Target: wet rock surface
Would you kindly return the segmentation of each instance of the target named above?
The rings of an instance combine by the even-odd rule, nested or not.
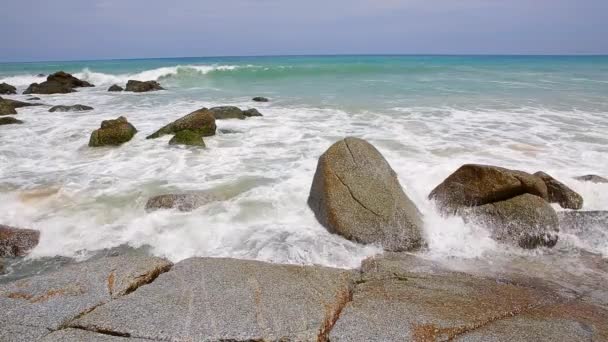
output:
[[[421,215],[414,203],[405,194],[393,170],[381,154],[368,142],[355,138],[347,138],[332,145],[319,159],[308,201],[309,205],[319,222],[331,232],[341,235],[348,239],[362,243],[379,243],[385,250],[394,251],[414,250],[422,246],[422,222]]]
[[[125,90],[121,87],[115,84],[111,86],[108,89],[109,92],[120,92]]]
[[[8,94],[8,95],[12,94],[16,94],[16,88],[13,86],[9,84],[5,83],[0,83],[0,94]]]
[[[75,105],[70,105],[72,106],[64,105],[60,105],[54,106],[48,110],[50,111],[48,112],[68,112],[87,111],[92,110],[95,108],[89,106],[77,104]]]
[[[269,99],[265,97],[254,97],[252,100],[252,101],[257,102],[269,102]]]
[[[31,84],[22,94],[58,94],[74,92],[74,88],[83,87],[93,87],[93,85],[86,81],[81,80],[66,72],[60,71],[48,76],[46,81],[39,84],[35,83]]]
[[[548,201],[551,203],[558,203],[562,208],[571,209],[575,209],[577,210],[583,207],[583,197],[571,189],[561,182],[557,180],[548,174],[543,172],[536,172],[534,175],[542,179],[545,183],[547,187],[548,191]]]
[[[221,106],[219,107],[214,107],[209,109],[214,116],[216,120],[235,119],[245,119],[246,117],[241,109],[237,107],[233,106]]]
[[[176,133],[173,138],[169,141],[169,145],[178,145],[193,146],[206,147],[201,133],[195,132],[188,130],[183,130]]]
[[[0,225],[0,257],[16,257],[25,256],[32,249],[38,245],[40,236],[40,232],[36,230],[16,228],[4,225]]]
[[[164,135],[173,134],[186,130],[200,134],[204,137],[215,135],[216,127],[215,118],[212,112],[205,108],[202,108],[191,113],[161,128],[154,133],[148,136],[146,139],[154,139]]]
[[[153,91],[164,90],[158,82],[154,81],[143,81],[129,80],[126,86],[125,91],[138,92],[144,92]]]
[[[112,146],[120,145],[131,140],[137,132],[134,126],[129,123],[125,117],[120,117],[113,120],[106,120],[101,123],[101,128],[94,131],[91,135],[89,142],[89,147]]]
[[[15,108],[10,102],[3,100],[0,99],[0,116],[3,115],[10,115],[17,114],[17,112]]]
[[[4,117],[0,118],[0,125],[19,124],[23,124],[24,122],[15,118],[11,117]]]

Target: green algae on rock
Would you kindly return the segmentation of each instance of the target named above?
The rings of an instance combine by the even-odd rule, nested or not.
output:
[[[169,142],[170,145],[179,145],[198,146],[205,147],[205,143],[204,143],[202,134],[188,130],[184,130],[176,133],[175,135]]]
[[[191,113],[161,128],[154,133],[148,136],[146,139],[154,139],[169,134],[175,134],[180,131],[187,130],[200,134],[204,137],[215,135],[216,127],[214,115],[206,108],[202,108]]]
[[[113,120],[106,120],[101,123],[101,128],[94,131],[91,135],[89,145],[91,147],[108,146],[106,145],[116,146],[131,140],[133,136],[138,132],[133,125],[129,123],[125,117],[122,116]]]
[[[0,125],[17,124],[23,124],[24,122],[13,117],[3,117],[1,118],[0,119]]]

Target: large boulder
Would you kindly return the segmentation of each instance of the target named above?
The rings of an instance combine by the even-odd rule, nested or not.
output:
[[[169,145],[179,145],[194,146],[205,147],[205,143],[204,143],[202,134],[201,133],[188,130],[183,130],[176,133],[173,138],[169,141]]]
[[[430,193],[429,198],[435,201],[442,212],[447,213],[455,213],[460,209],[504,200],[527,193],[535,195],[548,200],[548,190],[543,180],[526,172],[487,165],[467,164],[462,166],[447,178]]]
[[[126,118],[122,116],[113,120],[106,120],[101,123],[101,128],[94,131],[91,135],[89,143],[89,146],[94,147],[105,146],[109,145],[114,146],[130,141],[137,132],[136,128],[128,122]]]
[[[0,94],[16,94],[16,88],[13,86],[6,83],[0,83]]]
[[[577,210],[583,207],[583,197],[571,189],[548,174],[543,172],[538,171],[534,175],[542,179],[545,183],[547,187],[548,191],[548,201],[551,203],[558,203],[562,207],[568,209],[573,209]]]
[[[233,119],[245,119],[246,117],[241,109],[237,107],[233,106],[221,106],[219,107],[214,107],[209,109],[213,114],[216,120]]]
[[[557,214],[550,204],[540,197],[529,194],[524,194],[503,201],[499,201],[473,207],[463,212],[467,218],[484,226],[491,228],[493,238],[498,241],[504,242],[524,248],[529,249],[543,246],[552,248],[558,241],[559,222]]]
[[[589,182],[596,183],[608,183],[608,179],[605,178],[597,175],[585,175],[583,176],[575,177],[576,180]]]
[[[203,136],[211,136],[215,134],[216,129],[215,118],[212,112],[205,108],[202,108],[191,113],[159,129],[159,130],[147,137],[147,139],[153,139],[169,134],[175,134],[180,131],[187,130],[201,134]]]
[[[95,86],[86,81],[81,80],[68,73],[61,71],[55,73],[48,76],[47,78],[47,82],[55,82],[69,86],[70,88],[85,87],[92,87]]]
[[[22,94],[61,94],[70,93],[75,91],[70,85],[53,81],[46,81],[40,84],[36,83],[32,83]]]
[[[331,232],[339,234],[350,240],[368,244],[373,243],[379,244],[387,251],[401,251],[414,250],[422,246],[423,242],[421,231],[423,224],[421,215],[414,203],[405,194],[394,171],[376,148],[362,139],[348,137],[333,144],[319,159],[309,196],[308,203],[319,222]]]
[[[191,258],[179,262],[168,272],[160,275],[155,281],[120,299],[99,307],[68,324],[69,327],[93,331],[104,331],[116,336],[127,336],[158,341],[327,341],[327,335],[345,303],[349,301],[353,283],[350,271],[315,266],[281,265],[256,261],[216,258]]]
[[[65,105],[60,105],[54,106],[48,110],[50,111],[48,112],[68,112],[83,111],[87,111],[92,110],[95,108],[89,106],[77,104],[69,106]]]
[[[109,92],[120,92],[124,90],[123,88],[115,84],[111,86],[108,89]]]
[[[37,246],[39,242],[40,232],[35,230],[27,229],[23,229],[0,225],[0,258],[7,257],[21,257],[27,255],[30,250]]]
[[[4,100],[0,100],[0,115],[10,115],[17,114],[17,112],[14,106],[9,102]]]
[[[24,122],[13,117],[4,117],[0,118],[0,125],[16,124],[20,124],[24,123]]]
[[[146,92],[151,91],[164,90],[164,88],[162,88],[158,82],[154,81],[143,81],[129,80],[126,86],[126,91],[137,92]]]

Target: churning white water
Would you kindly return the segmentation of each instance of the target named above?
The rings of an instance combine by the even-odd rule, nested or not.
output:
[[[85,104],[96,108],[88,112],[49,113],[49,106],[20,108],[18,116],[25,124],[0,127],[0,201],[1,223],[41,230],[41,242],[29,257],[84,255],[82,251],[93,251],[126,244],[133,247],[150,246],[153,253],[177,261],[194,256],[223,256],[286,263],[317,264],[349,268],[358,266],[363,258],[381,252],[379,247],[360,245],[328,233],[315,219],[306,202],[318,158],[332,143],[346,136],[357,136],[368,140],[380,150],[399,176],[402,186],[424,214],[427,249],[421,253],[433,258],[479,258],[489,254],[526,255],[549,251],[523,251],[496,244],[484,227],[465,224],[460,218],[441,218],[426,196],[433,188],[463,163],[483,163],[530,171],[546,171],[580,193],[585,199],[584,210],[608,210],[608,184],[581,183],[571,177],[592,173],[608,176],[608,117],[595,112],[551,109],[538,106],[499,109],[470,106],[399,106],[377,111],[367,108],[353,110],[321,105],[307,105],[280,96],[280,88],[272,102],[259,104],[249,100],[253,95],[216,99],[208,95],[215,84],[182,89],[167,81],[168,90],[150,93],[108,93],[107,86],[131,79],[158,79],[179,73],[179,67],[130,74],[112,75],[85,70],[76,75],[99,85],[66,95],[36,95],[47,105]],[[206,149],[168,146],[169,136],[147,141],[144,136],[197,108],[232,104],[243,108],[257,107],[264,117],[218,121],[218,135],[205,139]],[[209,204],[189,213],[167,210],[146,213],[144,206],[148,198],[156,195],[208,189],[236,193],[228,200]],[[140,131],[132,140],[118,148],[88,148],[88,137],[101,121],[123,115]],[[608,237],[588,239],[563,232],[556,250],[584,250],[608,257]],[[38,81],[35,76],[14,76],[0,80],[15,83],[22,91],[29,82]],[[196,70],[203,75],[219,66],[199,66]],[[10,98],[25,100],[27,96],[17,95]],[[223,66],[227,71],[237,66]]]

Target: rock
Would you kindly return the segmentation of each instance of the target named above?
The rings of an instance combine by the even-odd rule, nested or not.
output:
[[[342,311],[329,335],[331,342],[380,341],[543,341],[587,341],[604,340],[608,338],[608,312],[596,306],[561,297],[558,293],[539,288],[512,283],[509,279],[487,279],[439,268],[413,255],[390,256],[386,262],[384,257],[367,260],[362,265],[362,276],[353,292],[353,298]]]
[[[137,290],[128,296],[99,307],[68,325],[74,328],[110,332],[114,335],[168,341],[326,341],[326,336],[340,310],[349,299],[353,284],[350,271],[311,266],[283,265],[244,260],[213,258],[191,258],[178,263],[168,272],[159,276],[154,282]]]
[[[8,115],[17,114],[17,112],[14,107],[14,106],[11,105],[10,102],[4,100],[0,100],[0,115]]]
[[[169,141],[169,145],[177,145],[198,146],[205,147],[205,143],[204,143],[202,134],[188,130],[183,130],[177,132],[173,138]]]
[[[403,191],[395,173],[381,154],[369,143],[361,139],[349,137],[334,144],[320,157],[312,185],[308,202],[318,221],[331,232],[341,235],[348,239],[362,243],[379,243],[386,251],[402,251],[418,249],[423,244],[421,232],[423,224],[420,213],[415,205]]]
[[[153,342],[152,340],[109,335],[105,333],[101,333],[69,328],[56,331],[49,334],[46,331],[44,338],[41,339],[40,342],[107,342],[142,342],[146,341]]]
[[[0,119],[0,125],[17,124],[23,124],[24,122],[13,117],[3,117],[1,118]]]
[[[243,111],[243,115],[247,117],[259,117],[263,116],[257,109],[253,108]]]
[[[34,276],[0,286],[0,327],[5,324],[24,325],[55,330],[65,327],[70,321],[90,311],[94,308],[135,291],[141,286],[150,283],[160,274],[169,270],[172,264],[168,261],[160,258],[144,256],[118,256],[104,258],[92,261],[69,265],[55,271]]]
[[[538,171],[534,175],[542,179],[545,183],[547,187],[548,191],[548,199],[550,203],[558,203],[562,207],[568,209],[575,209],[577,210],[583,208],[583,198],[577,193],[565,185],[546,173]]]
[[[74,92],[75,90],[67,84],[52,81],[54,82],[45,81],[45,82],[39,84],[37,83],[32,83],[22,94],[62,94]]]
[[[71,88],[82,87],[93,87],[93,85],[86,81],[81,80],[68,73],[61,71],[55,73],[48,76],[47,78],[47,82],[55,82],[66,85]]]
[[[557,213],[559,219],[560,229],[572,233],[584,233],[594,228],[608,233],[608,211],[562,211]]]
[[[178,194],[168,194],[156,196],[149,199],[146,204],[145,209],[148,211],[152,211],[160,209],[178,209],[179,211],[188,212],[207,204],[223,200],[225,199],[221,196],[208,192],[198,192],[200,193]]]
[[[158,82],[154,81],[145,81],[145,82],[133,80],[129,80],[126,86],[126,91],[139,92],[146,92],[151,91],[164,90],[164,88],[162,88]]]
[[[35,101],[42,100],[38,97],[30,97],[26,100],[29,101]]]
[[[468,164],[462,166],[447,178],[430,193],[429,199],[435,200],[440,210],[445,213],[454,214],[460,209],[504,200],[527,193],[538,196],[544,199],[548,200],[548,190],[543,180],[533,175],[520,171],[485,165]]]
[[[0,257],[21,257],[27,255],[29,251],[38,245],[40,235],[39,231],[28,229],[23,229],[0,225]]]
[[[245,119],[246,117],[241,109],[237,107],[233,106],[221,106],[219,107],[214,107],[209,109],[214,116],[216,120],[233,119]]]
[[[16,94],[16,88],[13,86],[6,83],[0,83],[0,94]]]
[[[120,92],[125,90],[121,87],[115,84],[108,88],[109,93],[110,92]]]
[[[553,247],[558,242],[559,222],[555,210],[543,199],[537,196],[529,194],[524,194],[503,201],[499,201],[471,208],[463,212],[471,220],[491,229],[493,238],[498,241],[505,242],[528,249],[544,246]]]
[[[41,327],[36,327],[25,325],[20,325],[8,323],[4,324],[0,330],[0,341],[5,342],[25,342],[40,341],[41,338],[49,333],[48,329]]]
[[[255,97],[251,100],[253,101],[258,102],[269,102],[269,99],[264,97]]]
[[[168,134],[175,134],[180,131],[189,130],[200,134],[204,137],[214,135],[216,130],[215,118],[211,112],[206,108],[202,108],[187,115],[163,127],[151,135],[146,138],[149,139],[153,139]]]
[[[583,176],[575,177],[576,180],[582,181],[586,181],[596,183],[608,183],[608,179],[605,178],[597,175],[585,175]]]
[[[49,112],[61,112],[80,111],[86,111],[95,109],[93,107],[77,104],[75,105],[69,106],[61,105],[55,106],[49,109]]]
[[[2,99],[0,102],[8,103],[10,105],[15,108],[29,107],[34,106],[40,106],[43,104],[37,103],[31,103],[20,101],[8,99]]]
[[[91,135],[89,143],[89,146],[95,147],[111,145],[115,146],[130,141],[137,132],[134,126],[129,123],[126,118],[122,116],[113,120],[106,120],[101,122],[101,128],[94,131]]]

